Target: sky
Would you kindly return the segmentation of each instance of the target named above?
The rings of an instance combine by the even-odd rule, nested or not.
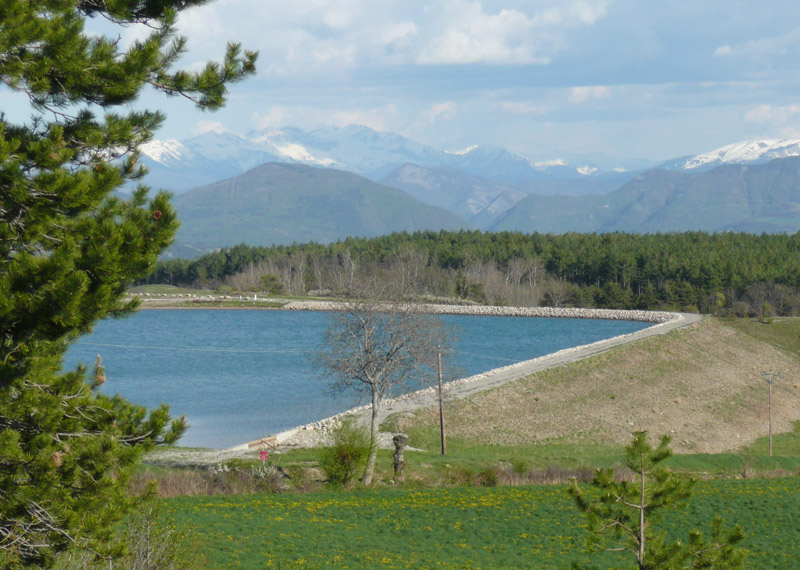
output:
[[[358,124],[404,136],[443,150],[457,150],[476,144],[497,144],[532,158],[605,155],[621,159],[663,160],[709,151],[724,145],[755,138],[800,138],[800,3],[795,1],[639,0],[291,0],[219,0],[182,13],[178,30],[188,38],[188,51],[179,64],[197,70],[207,59],[219,59],[228,40],[260,52],[257,76],[231,87],[228,106],[215,114],[195,111],[187,101],[147,93],[139,104],[164,109],[169,118],[156,138],[182,140],[212,129],[244,134],[254,129]],[[133,26],[119,31],[123,45],[147,33]]]

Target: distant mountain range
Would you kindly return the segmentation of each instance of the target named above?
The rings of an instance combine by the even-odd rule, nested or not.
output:
[[[720,231],[734,230],[755,233],[795,232],[800,230],[800,156],[753,165],[726,164],[700,172],[678,172],[660,169],[645,172],[615,191],[605,195],[583,197],[565,196],[528,196],[502,215],[490,228],[495,231],[510,230],[562,233],[571,231],[584,232],[600,232],[619,231],[642,233],[693,230]]]
[[[173,199],[181,224],[176,240],[181,255],[187,254],[187,245],[200,250],[231,246],[241,243],[254,245],[290,244],[294,242],[316,241],[326,243],[350,236],[372,237],[399,231],[406,231],[472,228],[466,221],[443,209],[426,204],[399,190],[378,184],[352,173],[295,164],[270,163],[258,166],[238,176],[185,192]]]
[[[773,160],[800,156],[800,140],[796,139],[782,140],[769,139],[742,142],[725,146],[709,152],[694,156],[685,157],[664,163],[661,168],[672,170],[694,171],[695,172],[707,170],[726,164],[763,164]]]
[[[525,194],[508,185],[484,179],[448,167],[436,167],[428,168],[412,164],[405,164],[388,175],[381,182],[386,185],[405,191],[419,200],[445,209],[469,221],[480,220],[475,225],[482,227],[492,224],[496,218],[520,200],[524,198]]]
[[[590,161],[573,164],[563,159],[536,162],[504,148],[490,145],[477,145],[458,151],[439,150],[395,134],[378,132],[362,126],[329,127],[306,131],[297,128],[273,129],[252,132],[242,136],[225,133],[209,132],[184,141],[152,141],[142,147],[143,163],[150,171],[145,183],[180,193],[190,188],[211,183],[240,174],[253,167],[268,162],[296,163],[349,171],[379,182],[404,163],[426,167],[446,167],[488,180],[511,185],[534,180],[565,179],[587,179],[601,176],[606,172]],[[614,163],[617,170],[630,170],[622,163]]]
[[[556,159],[536,162],[499,147],[477,146],[454,152],[440,151],[397,135],[355,126],[304,131],[299,129],[266,130],[238,136],[227,133],[207,133],[186,141],[153,141],[143,149],[151,185],[173,189],[182,225],[174,251],[182,254],[244,242],[254,245],[314,240],[326,243],[349,236],[371,236],[401,230],[475,228],[492,231],[511,230],[527,232],[604,231],[652,232],[697,229],[712,231],[793,232],[800,229],[800,140],[766,140],[743,142],[698,155],[668,161],[653,169],[627,170],[622,165],[600,168],[597,162]]]

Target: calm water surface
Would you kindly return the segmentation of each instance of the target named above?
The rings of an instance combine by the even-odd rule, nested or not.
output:
[[[228,447],[329,416],[361,403],[354,394],[334,397],[327,392],[327,382],[311,367],[311,356],[320,348],[330,315],[323,312],[240,310],[200,310],[143,310],[125,319],[104,321],[70,348],[65,364],[68,369],[82,362],[91,367],[97,354],[101,354],[108,379],[102,390],[108,393],[117,392],[132,401],[149,406],[168,402],[174,415],[186,414],[191,427],[180,443],[187,446]],[[459,339],[455,344],[455,360],[463,375],[471,375],[516,362],[645,328],[648,323],[581,319],[554,319],[515,317],[444,316],[445,323],[456,328]]]

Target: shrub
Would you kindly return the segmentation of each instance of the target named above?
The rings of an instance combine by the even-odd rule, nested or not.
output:
[[[178,529],[171,515],[160,500],[150,499],[140,506],[139,511],[130,515],[120,530],[123,536],[126,554],[114,560],[98,558],[90,552],[78,548],[63,553],[54,561],[53,570],[105,570],[112,567],[119,570],[180,570],[200,567],[202,562],[188,540],[187,532]]]
[[[330,432],[328,445],[319,448],[318,461],[320,467],[326,476],[329,483],[335,485],[345,485],[353,479],[357,470],[365,460],[370,450],[370,436],[366,427],[358,425],[354,419],[350,418],[341,422]]]
[[[530,471],[531,467],[530,462],[525,459],[521,458],[515,458],[511,460],[511,465],[513,472],[519,475],[526,475]]]
[[[283,293],[283,285],[278,275],[272,274],[266,274],[261,276],[259,283],[260,289],[268,294],[276,295]]]
[[[499,482],[500,474],[498,468],[494,466],[488,466],[479,473],[476,478],[476,483],[481,486],[486,487],[496,487]]]

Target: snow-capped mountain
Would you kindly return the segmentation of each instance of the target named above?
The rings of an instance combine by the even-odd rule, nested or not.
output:
[[[507,184],[515,184],[528,179],[541,177],[542,173],[536,169],[526,157],[495,145],[474,145],[460,151],[444,153],[442,166],[446,166],[468,174],[490,180]]]
[[[247,133],[246,138],[288,160],[310,165],[333,167],[338,169],[350,171],[374,180],[381,178],[401,164],[408,162],[426,165],[434,165],[440,163],[443,152],[393,133],[378,132],[364,126],[352,125],[344,127],[329,126],[306,131],[296,128],[269,129]]]
[[[163,188],[179,193],[191,188],[234,176],[261,164],[278,161],[286,162],[279,157],[241,137],[227,133],[208,132],[184,141],[168,140],[164,141],[154,140],[141,147],[142,163],[150,170],[144,182],[156,188]]]
[[[581,162],[573,164],[563,159],[536,162],[499,146],[487,145],[473,145],[462,150],[450,151],[440,150],[393,133],[378,132],[366,127],[353,125],[345,127],[329,127],[307,130],[292,127],[252,131],[243,136],[222,132],[208,132],[184,141],[169,140],[152,142],[142,147],[143,162],[151,170],[146,182],[155,187],[163,187],[179,193],[193,187],[207,184],[239,174],[266,162],[296,163],[349,171],[377,181],[404,164],[413,164],[425,167],[446,167],[496,182],[513,185],[532,180],[582,178],[603,174],[593,163]]]
[[[724,164],[762,164],[777,159],[800,156],[800,139],[766,139],[760,140],[745,141],[725,146],[712,151],[693,156],[685,157],[665,163],[662,167],[671,170],[700,171],[708,170]]]

